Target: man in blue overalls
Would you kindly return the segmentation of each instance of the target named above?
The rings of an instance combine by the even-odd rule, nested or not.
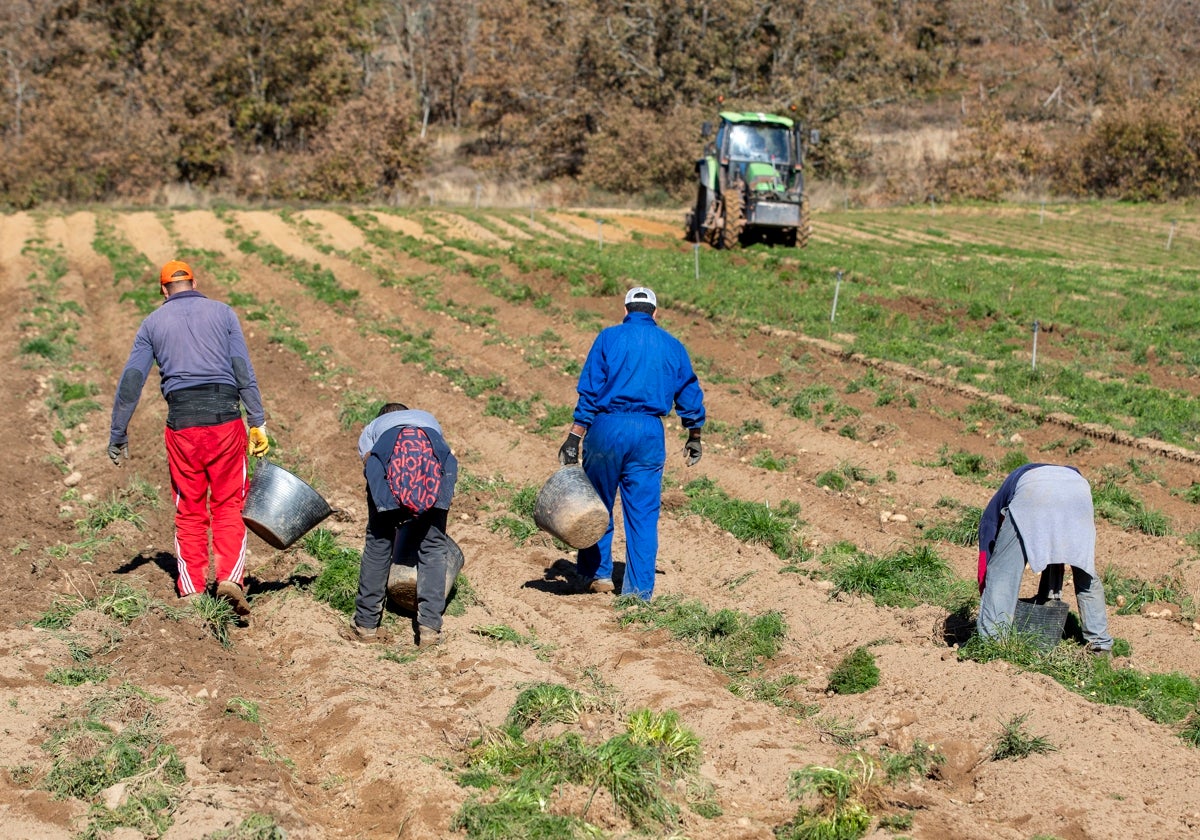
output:
[[[583,468],[609,512],[608,528],[596,545],[578,551],[577,562],[580,591],[613,593],[612,569],[613,510],[618,489],[621,495],[626,541],[626,568],[621,592],[649,600],[654,592],[662,479],[666,456],[663,418],[674,409],[689,434],[683,451],[689,467],[701,458],[701,430],[705,421],[703,394],[684,344],[657,325],[657,298],[651,289],[637,286],[626,293],[623,323],[603,329],[591,347],[579,379],[573,425],[559,452],[560,464],[579,464],[581,441],[586,434],[587,445],[583,450]]]

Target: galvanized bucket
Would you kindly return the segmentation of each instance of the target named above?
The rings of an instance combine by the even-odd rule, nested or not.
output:
[[[574,548],[580,549],[592,546],[602,537],[608,528],[609,512],[581,466],[577,465],[562,466],[548,479],[539,492],[535,503],[534,518],[536,526]]]
[[[1016,606],[1013,625],[1014,632],[1029,635],[1036,646],[1045,650],[1053,648],[1062,640],[1069,608],[1065,601],[1053,599],[1040,603],[1030,599],[1019,599]]]
[[[327,501],[308,484],[285,469],[265,460],[258,460],[245,502],[242,517],[248,529],[277,549],[286,549],[333,512]]]
[[[396,553],[390,571],[387,586],[388,596],[397,607],[410,612],[415,612],[417,608],[417,560],[414,547],[411,552],[402,535],[397,540]],[[463,553],[457,543],[447,535],[447,548],[445,594],[449,598],[458,575],[463,567],[465,561]]]

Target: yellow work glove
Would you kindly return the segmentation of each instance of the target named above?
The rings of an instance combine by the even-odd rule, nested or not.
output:
[[[262,426],[249,428],[249,454],[253,457],[264,457],[268,452],[270,447],[265,422]]]

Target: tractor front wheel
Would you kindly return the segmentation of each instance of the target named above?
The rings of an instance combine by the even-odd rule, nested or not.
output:
[[[743,193],[737,185],[725,189],[722,195],[723,223],[721,231],[721,248],[732,249],[739,244],[742,231],[745,225]]]
[[[800,216],[800,223],[796,231],[795,242],[795,246],[801,248],[806,247],[810,238],[812,230],[811,216],[808,198],[804,196],[801,201]]]

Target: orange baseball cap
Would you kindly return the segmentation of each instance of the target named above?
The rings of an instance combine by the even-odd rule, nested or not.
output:
[[[166,263],[162,268],[160,272],[160,285],[165,285],[169,283],[180,281],[194,281],[195,279],[191,268],[187,263],[177,260],[173,260]]]

